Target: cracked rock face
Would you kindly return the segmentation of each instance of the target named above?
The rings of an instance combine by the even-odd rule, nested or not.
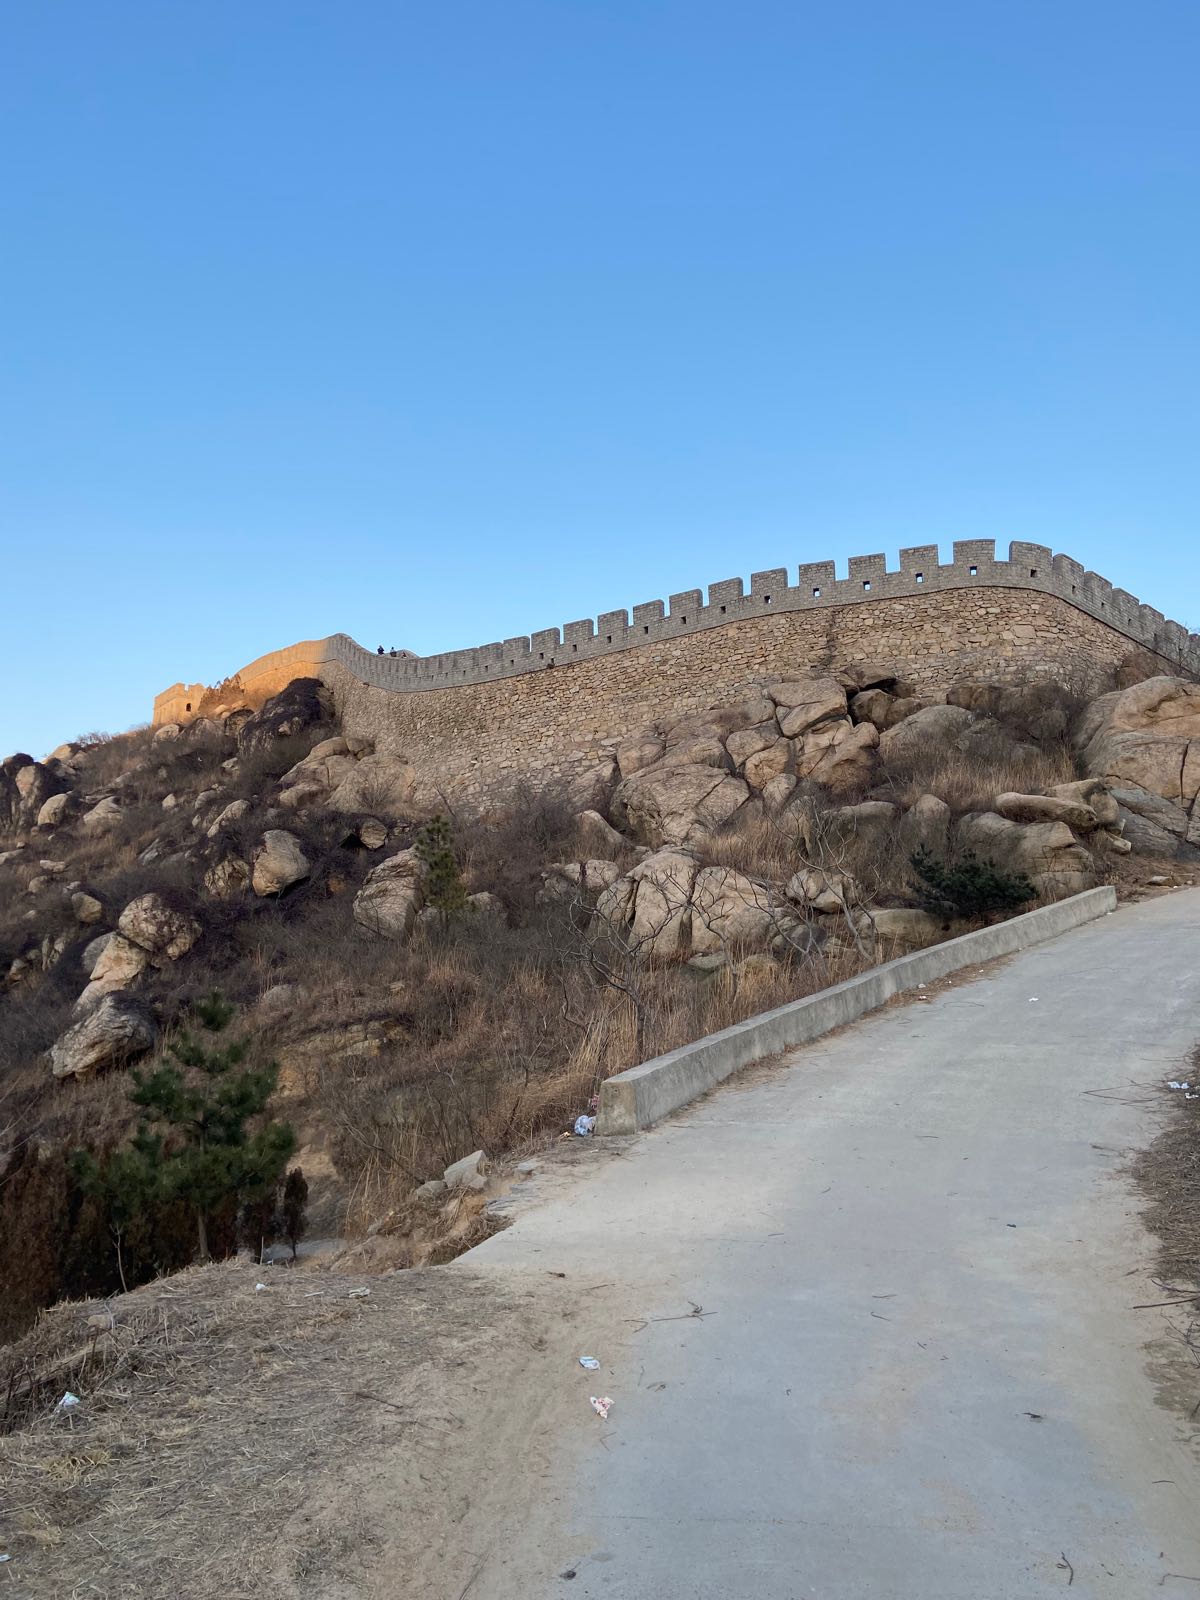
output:
[[[82,1078],[113,1066],[124,1065],[152,1049],[158,1037],[158,1029],[151,1008],[131,995],[114,993],[105,996],[54,1044],[49,1053],[52,1073],[57,1078],[73,1077]]]
[[[400,941],[408,938],[424,901],[424,881],[428,871],[415,850],[410,848],[384,860],[369,873],[355,899],[353,911],[354,920],[369,932],[385,938]]]
[[[1172,677],[1156,677],[1094,701],[1082,717],[1076,739],[1087,772],[1105,782],[1120,808],[1125,831],[1136,847],[1159,850],[1194,859],[1200,854],[1200,702],[1200,686]]]
[[[255,894],[261,897],[281,894],[310,875],[310,865],[295,836],[286,830],[268,828],[254,854],[252,865],[251,885]]]

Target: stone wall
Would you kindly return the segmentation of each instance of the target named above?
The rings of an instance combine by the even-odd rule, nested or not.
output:
[[[881,601],[873,606],[807,613],[779,613],[736,622],[721,629],[664,640],[655,646],[490,683],[468,684],[427,693],[400,694],[365,683],[340,664],[324,668],[347,732],[369,736],[382,749],[405,755],[421,776],[467,793],[479,792],[504,774],[573,775],[624,735],[657,722],[669,723],[733,695],[755,679],[878,661],[912,682],[920,694],[935,693],[966,677],[1018,682],[1045,677],[1089,694],[1105,688],[1112,669],[1131,652],[1129,640],[1054,597],[987,589]]]
[[[956,543],[953,562],[942,564],[936,546],[907,548],[891,573],[882,555],[851,557],[846,578],[838,578],[833,563],[803,564],[793,585],[785,568],[753,574],[748,594],[739,578],[684,592],[623,610],[489,645],[422,658],[373,654],[342,633],[261,656],[215,691],[178,683],[155,699],[154,723],[187,719],[222,702],[258,704],[298,676],[316,676],[333,688],[349,732],[366,734],[443,781],[473,789],[501,772],[578,770],[580,756],[668,713],[673,719],[703,708],[756,677],[875,661],[898,671],[926,694],[970,676],[1015,680],[1046,676],[1095,693],[1116,664],[1135,647],[1151,651],[1168,672],[1200,673],[1200,639],[1074,561],[1045,547],[1014,542],[1002,561],[989,540]]]
[[[233,675],[215,690],[202,684],[176,684],[154,698],[153,725],[171,722],[186,722],[197,715],[211,713],[223,699],[230,705],[243,703],[257,707],[297,678],[308,677],[325,678],[328,669],[337,663],[342,652],[340,642],[346,636],[335,636],[326,639],[302,642],[265,655]],[[367,653],[355,644],[354,649],[366,657]]]

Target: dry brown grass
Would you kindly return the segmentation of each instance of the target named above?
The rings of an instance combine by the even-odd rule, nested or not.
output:
[[[374,1219],[400,1208],[413,1187],[474,1147],[493,1153],[528,1151],[571,1125],[597,1094],[604,1079],[630,1066],[861,972],[866,960],[840,949],[778,964],[701,975],[678,965],[647,967],[637,975],[645,1013],[645,1051],[639,1054],[636,1010],[627,996],[591,981],[583,967],[561,959],[561,952],[510,932],[492,935],[485,949],[467,938],[421,941],[394,952],[395,1011],[403,1035],[375,1056],[340,1061],[316,1072],[311,1093],[317,1117],[331,1132],[331,1151],[350,1194],[345,1225],[353,1236]],[[362,993],[348,992],[342,998],[343,1015],[361,1014]]]
[[[248,857],[265,824],[275,778],[327,730],[322,726],[241,758],[230,788],[254,799],[252,812],[211,843],[192,826],[193,794],[218,779],[228,744],[151,746],[148,731],[98,744],[87,756],[87,778],[98,787],[120,779],[126,812],[110,833],[94,837],[66,827],[47,846],[104,903],[108,927],[131,898],[154,889],[199,918],[204,934],[184,962],[142,978],[139,989],[159,1010],[167,1033],[187,1003],[215,988],[240,1008],[255,1060],[281,1059],[285,1092],[280,1108],[327,1175],[333,1166],[352,1230],[401,1204],[414,1186],[478,1145],[496,1154],[530,1148],[571,1124],[613,1073],[863,970],[869,952],[785,950],[774,969],[761,962],[704,976],[682,964],[649,965],[649,952],[635,953],[637,999],[615,991],[581,954],[586,918],[543,902],[541,873],[550,862],[606,855],[628,869],[633,846],[582,838],[573,809],[560,793],[518,789],[497,798],[487,816],[454,818],[456,852],[468,886],[500,896],[507,919],[464,918],[400,944],[368,936],[352,920],[354,892],[379,856],[347,847],[348,820],[314,809],[282,818],[313,865],[309,880],[280,900],[212,901],[201,887],[206,866],[231,850]],[[83,1084],[51,1085],[42,1053],[71,1020],[70,1003],[84,985],[78,957],[90,929],[79,934],[58,966],[7,996],[0,1016],[0,1063],[7,1091],[4,1116],[29,1134],[70,1144],[116,1141],[131,1129],[127,1073]],[[894,827],[848,834],[829,819],[837,808],[814,792],[777,818],[747,817],[706,842],[702,857],[767,884],[770,901],[783,909],[781,886],[802,866],[847,873],[875,905],[909,900],[911,869]],[[1000,789],[1041,788],[1074,775],[1064,751],[1018,748],[997,730],[995,740],[923,754],[870,795],[902,800],[939,792],[958,812],[987,805]],[[282,982],[295,990],[283,1017],[268,1025],[251,1009],[265,991]],[[27,939],[24,904],[15,899],[1,919],[17,939]],[[171,856],[146,866],[137,858],[153,840]],[[171,788],[190,802],[163,813],[160,796]],[[388,851],[412,842],[412,827],[395,828]]]
[[[442,1464],[464,1422],[452,1375],[465,1362],[483,1372],[502,1344],[524,1349],[544,1322],[528,1299],[466,1273],[414,1272],[370,1279],[369,1299],[348,1296],[363,1280],[340,1274],[278,1269],[266,1272],[266,1292],[254,1291],[264,1269],[230,1262],[195,1268],[111,1301],[59,1305],[0,1357],[0,1543],[11,1593],[55,1600],[94,1594],[129,1600],[217,1600],[344,1593],[343,1582],[380,1545],[380,1530],[367,1520],[324,1517],[333,1484],[372,1451],[391,1451],[398,1494],[403,1471],[435,1491],[447,1474]],[[67,1388],[82,1398],[80,1407],[55,1414],[53,1405]],[[87,1317],[112,1315],[112,1331],[92,1331]]]
[[[979,738],[966,752],[950,744],[927,747],[889,762],[884,778],[873,793],[907,808],[927,792],[943,800],[956,816],[990,809],[997,795],[1005,792],[1040,793],[1053,786],[1074,781],[1078,775],[1072,753],[1065,743],[1044,749],[1029,745],[1015,745],[999,731],[994,739]]]
[[[704,841],[703,858],[707,864],[729,867],[746,875],[786,881],[809,857],[812,839],[811,809],[795,807],[776,815],[758,814],[746,819],[735,818],[730,824]]]

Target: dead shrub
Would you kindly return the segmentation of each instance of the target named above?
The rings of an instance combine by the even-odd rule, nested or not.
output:
[[[86,792],[110,788],[127,772],[134,769],[150,755],[153,749],[153,730],[148,724],[117,735],[94,733],[84,735],[77,741],[82,747],[73,765],[77,774],[79,788]]]
[[[514,922],[524,923],[536,916],[537,896],[542,887],[542,869],[552,861],[578,859],[578,821],[561,789],[518,783],[502,799],[477,818],[454,818],[453,847],[463,874],[473,892],[488,891],[499,895]]]
[[[991,729],[976,725],[968,749],[960,749],[957,744],[927,744],[892,758],[872,793],[907,808],[928,792],[943,800],[956,816],[991,809],[997,795],[1005,792],[1040,793],[1056,785],[1074,781],[1078,775],[1072,753],[1065,741],[1045,750],[1031,744],[1016,744],[998,725]]]
[[[738,814],[727,824],[704,841],[702,852],[705,864],[728,867],[751,877],[786,879],[805,863],[811,833],[810,812],[797,806],[775,815],[754,811],[747,817]]]
[[[315,744],[328,734],[329,729],[317,726],[292,735],[273,739],[265,743],[249,744],[239,750],[237,766],[228,779],[228,799],[244,798],[253,801],[263,799],[278,783],[282,777],[309,754]]]

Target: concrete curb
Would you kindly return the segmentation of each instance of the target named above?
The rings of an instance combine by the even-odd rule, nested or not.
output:
[[[1117,907],[1116,889],[1105,887],[1085,892],[998,924],[895,959],[843,983],[752,1018],[622,1072],[602,1083],[597,1135],[629,1134],[647,1127],[696,1098],[744,1066],[815,1039],[882,1006],[891,997],[939,979],[965,967],[1024,950],[1105,915]]]

